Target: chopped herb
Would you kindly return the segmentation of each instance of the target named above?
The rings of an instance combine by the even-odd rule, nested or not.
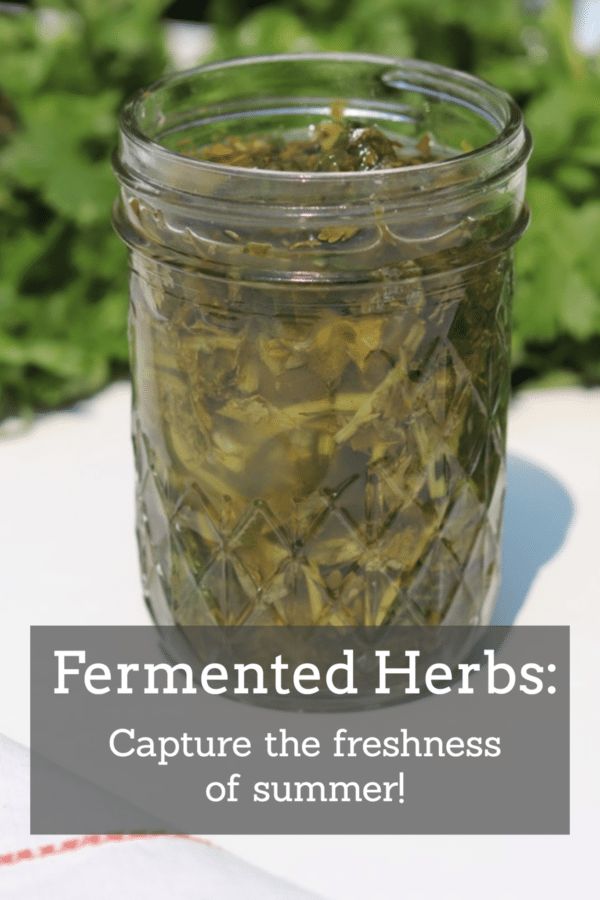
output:
[[[285,279],[268,288],[254,284],[247,272],[272,260],[275,271],[282,254],[352,254],[361,243],[359,226],[335,221],[296,241],[288,241],[274,228],[260,243],[227,228],[215,243],[228,239],[228,277],[219,282],[173,273],[162,275],[140,256],[133,279],[133,331],[136,392],[135,433],[140,472],[140,533],[143,558],[161,566],[161,587],[147,567],[150,601],[158,611],[164,594],[176,620],[184,624],[218,623],[368,625],[388,622],[438,624],[452,611],[453,621],[474,622],[496,582],[504,428],[508,387],[507,321],[510,269],[507,260],[487,259],[485,243],[468,251],[479,266],[468,283],[451,275],[452,259],[434,237],[428,264],[445,276],[436,288],[426,278],[422,260],[406,259],[406,244],[384,223],[374,224],[363,253],[374,272],[387,266],[394,278],[372,282],[362,299],[324,284],[317,304],[305,309],[303,287]],[[358,171],[427,162],[436,158],[435,141],[428,132],[412,143],[393,140],[375,126],[344,120],[341,100],[328,120],[311,127],[305,135],[228,136],[206,146],[181,145],[180,149],[199,158],[230,165],[291,171]]]
[[[434,150],[431,136],[425,133],[414,147],[391,138],[379,128],[343,118],[343,103],[339,100],[331,107],[331,119],[310,126],[306,135],[297,139],[285,138],[280,135],[253,135],[246,137],[227,135],[221,141],[198,147],[190,143],[188,138],[181,139],[177,146],[180,153],[211,162],[240,167],[298,172],[352,172],[406,166],[433,161],[440,156]]]

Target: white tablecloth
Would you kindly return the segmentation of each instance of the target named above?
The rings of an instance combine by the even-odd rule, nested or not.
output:
[[[82,836],[29,835],[29,776],[28,753],[24,748],[0,736],[0,897],[4,900],[119,900],[164,900],[171,897],[180,900],[317,900],[312,892],[308,893],[264,872],[201,838],[190,836],[94,835]]]
[[[399,837],[357,836],[353,837],[217,836],[213,839],[248,860],[335,900],[352,900],[368,896],[417,897],[421,900],[536,898],[590,897],[593,893],[600,814],[600,797],[597,755],[600,736],[596,662],[600,649],[600,539],[600,390],[565,389],[523,394],[514,402],[510,422],[509,486],[506,516],[503,587],[495,622],[529,624],[570,624],[572,629],[572,835],[563,837]],[[3,613],[2,648],[0,655],[0,732],[27,745],[28,739],[28,628],[30,624],[143,624],[149,621],[141,598],[133,533],[132,464],[129,442],[129,386],[119,383],[75,410],[39,418],[26,432],[0,440],[0,595]]]

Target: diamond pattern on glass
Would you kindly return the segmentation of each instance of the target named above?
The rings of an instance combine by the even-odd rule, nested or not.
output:
[[[142,415],[133,416],[138,480],[138,535],[146,596],[160,622],[170,617],[184,624],[403,624],[474,623],[489,615],[497,585],[504,479],[505,418],[508,389],[507,316],[508,287],[499,300],[497,284],[488,296],[472,298],[494,325],[493,341],[482,350],[468,307],[470,297],[441,306],[436,328],[423,337],[418,313],[397,313],[389,328],[399,343],[397,364],[392,368],[380,354],[372,363],[382,382],[355,408],[345,407],[352,385],[332,386],[330,400],[308,400],[322,417],[317,428],[288,405],[282,419],[277,412],[277,384],[300,376],[296,360],[287,345],[281,348],[281,369],[269,376],[270,397],[247,406],[224,404],[219,415],[205,415],[206,421],[231,422],[247,408],[270,436],[263,450],[251,433],[243,444],[244,423],[230,427],[228,444],[220,449],[230,468],[219,470],[219,457],[210,453],[210,440],[225,440],[220,434],[194,441],[188,409],[200,410],[203,370],[182,389],[195,397],[173,400],[173,421],[163,422],[163,433],[146,429]],[[385,332],[373,329],[373,345],[353,344],[350,332],[346,351],[332,339],[328,352],[348,353],[355,364],[363,364]],[[250,338],[244,347],[249,389],[256,390],[258,365]],[[401,335],[417,335],[418,347],[410,357],[402,347]],[[322,391],[328,371],[325,358],[317,376]],[[239,469],[249,442],[249,469]],[[384,397],[385,417],[372,396]],[[196,354],[197,344],[190,340],[185,352]],[[186,421],[178,430],[174,423],[180,414]],[[299,338],[293,352],[304,347]]]

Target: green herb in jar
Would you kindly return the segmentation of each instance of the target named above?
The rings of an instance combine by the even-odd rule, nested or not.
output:
[[[251,117],[207,117],[207,124],[167,131],[167,148],[210,165],[182,167],[177,178],[191,177],[176,204],[178,186],[162,203],[147,192],[127,200],[128,226],[135,231],[131,329],[134,384],[134,434],[138,475],[138,527],[146,592],[156,616],[183,624],[350,625],[477,623],[488,615],[498,581],[498,548],[502,508],[512,262],[508,248],[522,222],[516,187],[487,188],[489,196],[470,189],[478,167],[463,155],[478,132],[461,133],[466,107],[458,102],[458,124],[451,144],[439,108],[426,106],[409,129],[379,127],[385,116],[358,118],[355,103],[334,103],[329,117],[286,130],[279,122],[249,131]],[[404,199],[392,203],[387,185]]]
[[[306,135],[294,139],[285,136],[264,134],[247,136],[227,135],[220,141],[196,148],[185,138],[178,148],[183,155],[231,166],[293,172],[355,172],[415,165],[430,162],[439,157],[433,151],[431,136],[427,132],[413,145],[391,138],[375,125],[341,118],[342,110],[340,105],[332,109],[332,119],[310,126]]]

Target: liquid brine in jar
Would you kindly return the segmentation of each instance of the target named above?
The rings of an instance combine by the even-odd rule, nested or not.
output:
[[[468,76],[431,65],[373,57],[317,55],[221,63],[171,77],[134,98],[124,112],[116,169],[122,189],[114,220],[130,248],[133,427],[138,485],[138,534],[146,597],[157,621],[191,625],[218,624],[290,625],[477,624],[489,621],[498,585],[509,368],[512,247],[527,222],[523,196],[529,140],[517,108],[506,95]]]

